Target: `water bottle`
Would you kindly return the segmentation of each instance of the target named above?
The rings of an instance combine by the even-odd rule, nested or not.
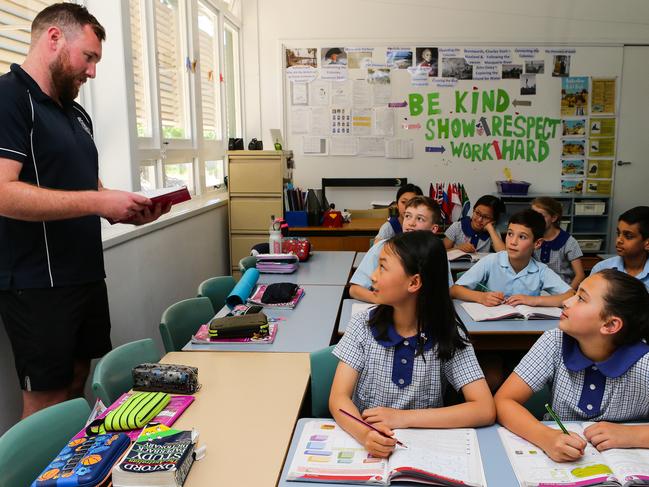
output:
[[[271,215],[271,221],[269,229],[269,253],[273,254],[277,254],[281,253],[281,246],[282,238],[281,233],[278,222],[275,222],[275,215]]]

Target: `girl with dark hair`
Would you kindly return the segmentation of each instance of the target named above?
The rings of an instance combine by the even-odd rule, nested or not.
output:
[[[390,216],[387,222],[384,223],[380,228],[378,233],[375,238],[375,243],[381,240],[387,239],[404,232],[402,227],[406,206],[409,201],[416,196],[422,196],[423,194],[420,187],[411,183],[409,183],[400,187],[396,196],[396,202],[398,214],[395,216]]]
[[[336,421],[374,456],[388,457],[395,446],[392,429],[416,427],[441,428],[471,427],[491,424],[494,420],[495,410],[492,397],[471,345],[466,338],[466,329],[456,321],[453,305],[448,292],[448,263],[443,243],[429,231],[414,231],[401,234],[387,241],[381,251],[378,266],[371,276],[373,290],[378,306],[353,315],[342,339],[333,352],[340,360],[331,389],[329,407]],[[446,383],[462,393],[467,403],[444,407],[443,394]],[[345,410],[377,427],[384,435],[369,429],[340,413],[339,409]]]
[[[497,231],[495,225],[504,209],[504,205],[500,199],[491,195],[484,195],[477,200],[473,207],[472,215],[464,217],[450,226],[445,233],[444,244],[447,250],[457,248],[467,253],[480,252],[490,252],[492,246],[496,253],[505,249],[505,245]]]
[[[582,457],[588,441],[600,451],[616,448],[649,447],[649,425],[627,425],[611,423],[648,419],[649,402],[649,294],[642,282],[620,271],[609,269],[590,276],[582,282],[576,295],[566,300],[558,328],[545,332],[528,352],[496,394],[496,403],[499,422],[513,432],[540,447],[555,461],[575,461]],[[547,385],[551,386],[552,406],[561,420],[597,422],[584,430],[585,439],[575,433],[567,435],[536,420],[522,405],[535,393]]]

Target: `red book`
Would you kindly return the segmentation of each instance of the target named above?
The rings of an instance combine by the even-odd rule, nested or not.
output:
[[[150,199],[153,205],[160,204],[164,207],[169,203],[173,205],[179,203],[190,200],[191,198],[190,194],[186,186],[164,188],[153,190],[141,191],[137,193]],[[107,219],[110,224],[121,223],[130,223],[127,221],[118,221],[110,219]]]

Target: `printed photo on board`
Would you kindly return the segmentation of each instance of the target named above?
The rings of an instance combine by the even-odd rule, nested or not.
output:
[[[586,119],[575,119],[573,120],[562,120],[562,135],[565,137],[578,136],[582,136],[582,137],[586,135],[585,125],[586,123]]]
[[[333,47],[331,48],[322,48],[321,52],[322,56],[322,66],[337,65],[347,66],[347,57],[344,48]]]
[[[412,66],[412,51],[408,50],[393,49],[389,49],[386,54],[386,64],[394,68],[401,69],[406,69]]]
[[[473,79],[473,66],[469,65],[464,58],[443,58],[442,65],[442,77],[446,78],[467,79]]]
[[[566,55],[554,55],[553,69],[552,76],[555,77],[566,77],[570,75],[570,56]]]
[[[584,176],[584,159],[566,159],[562,161],[562,170],[561,175],[566,176]]]
[[[522,95],[536,95],[536,75],[532,74],[522,74],[520,77],[520,84],[521,82],[520,93]]]
[[[373,62],[372,55],[372,51],[351,51],[347,53],[348,68],[352,69],[356,69],[365,68]]]
[[[531,60],[525,62],[525,72],[532,74],[544,74],[544,60]]]
[[[416,51],[416,57],[417,67],[422,69],[426,69],[431,77],[436,77],[438,74],[438,49],[431,47],[417,47],[415,53]]]
[[[523,66],[519,64],[502,64],[502,79],[520,79],[523,70]]]
[[[315,68],[317,67],[317,48],[296,48],[292,49],[286,49],[286,59],[287,67],[297,66],[301,67],[308,66]]]

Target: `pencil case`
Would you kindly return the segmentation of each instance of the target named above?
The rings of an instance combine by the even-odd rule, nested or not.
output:
[[[118,407],[107,414],[103,421],[103,425],[106,431],[124,431],[142,428],[150,421],[158,415],[170,401],[170,395],[162,392],[136,392]]]
[[[133,389],[138,391],[159,392],[165,392],[171,394],[194,394],[200,387],[198,380],[198,368],[184,365],[172,364],[148,363],[144,363],[136,366],[132,369],[133,383]]]
[[[209,334],[210,338],[250,338],[254,336],[263,337],[267,335],[269,331],[267,316],[262,312],[258,313],[234,316],[226,316],[212,319],[209,325]]]

